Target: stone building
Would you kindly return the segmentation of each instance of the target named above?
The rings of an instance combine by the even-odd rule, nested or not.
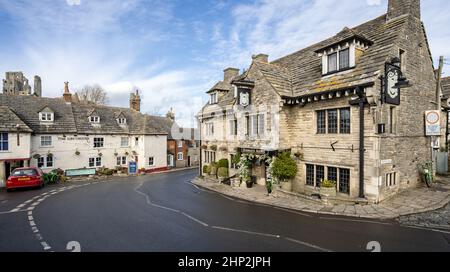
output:
[[[66,82],[63,97],[59,98],[46,98],[42,97],[0,94],[0,186],[4,186],[5,181],[12,169],[23,166],[38,166],[46,172],[59,168],[65,170],[78,171],[88,169],[127,167],[130,162],[136,162],[137,168],[150,172],[167,170],[167,137],[166,118],[139,113],[139,105],[133,104],[134,108],[121,108],[82,103],[77,103],[72,95]],[[131,101],[136,98],[135,94],[131,94]]]
[[[167,156],[168,166],[171,168],[181,168],[198,166],[200,163],[199,158],[200,148],[198,132],[195,128],[184,128],[180,127],[175,121],[175,114],[172,108],[166,115],[166,130],[168,131],[167,150]]]
[[[250,67],[241,75],[237,69],[225,69],[223,80],[219,82],[209,91],[210,101],[197,116],[201,125],[202,145],[202,166],[225,157],[231,161],[238,154],[251,153],[257,155],[274,156],[283,151],[290,151],[296,159],[299,171],[292,183],[294,192],[311,195],[319,193],[320,183],[326,179],[337,181],[338,199],[346,201],[360,201],[379,202],[420,183],[419,165],[432,158],[431,138],[424,135],[425,111],[436,109],[436,82],[433,64],[426,33],[420,14],[420,0],[389,0],[387,13],[355,27],[346,27],[334,36],[274,61],[269,61],[269,56],[264,54],[254,55]],[[267,174],[267,165],[260,159],[253,162],[251,171],[258,183],[264,184]],[[237,173],[231,163],[231,174]]]
[[[22,72],[5,72],[5,78],[3,81],[3,94],[16,95],[31,95],[31,87],[27,78],[23,74]],[[34,76],[34,95],[39,97],[42,96],[42,85],[40,76]]]

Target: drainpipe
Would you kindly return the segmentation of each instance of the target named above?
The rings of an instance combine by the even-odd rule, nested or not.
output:
[[[355,105],[359,106],[359,198],[365,198],[364,181],[364,169],[365,163],[364,156],[365,152],[364,139],[364,110],[367,99],[364,94],[364,88],[360,86],[356,87],[356,92],[358,99],[350,102],[351,105]]]

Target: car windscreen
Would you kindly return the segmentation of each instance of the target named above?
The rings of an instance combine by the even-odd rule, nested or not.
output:
[[[36,176],[37,174],[36,170],[32,169],[27,169],[25,170],[17,170],[13,171],[12,175],[10,175],[14,177],[29,176]]]

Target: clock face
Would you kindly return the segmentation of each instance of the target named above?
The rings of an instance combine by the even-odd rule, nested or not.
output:
[[[247,93],[241,93],[240,98],[240,103],[243,107],[244,105],[244,107],[249,105],[249,94]]]
[[[399,90],[394,86],[398,83],[399,75],[399,74],[397,70],[392,70],[388,72],[387,77],[387,92],[389,96],[393,99],[397,98],[397,97],[399,94]]]

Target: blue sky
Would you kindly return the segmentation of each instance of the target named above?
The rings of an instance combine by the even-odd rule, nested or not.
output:
[[[42,76],[44,96],[57,97],[63,92],[64,81],[70,81],[71,91],[77,91],[85,85],[98,83],[108,91],[111,105],[127,107],[129,94],[134,88],[140,89],[143,97],[142,111],[154,114],[164,114],[173,106],[179,121],[189,127],[193,122],[193,116],[207,99],[205,93],[214,83],[222,78],[222,70],[228,67],[247,68],[251,61],[252,54],[267,53],[272,60],[334,35],[345,26],[352,27],[385,13],[387,8],[387,0],[258,0],[247,1],[227,0],[208,1],[202,0],[0,0],[0,74],[9,71],[24,71],[30,82],[35,74]],[[450,5],[448,0],[422,0],[422,11],[435,63],[441,54],[448,58],[445,70],[446,75],[450,75]]]

